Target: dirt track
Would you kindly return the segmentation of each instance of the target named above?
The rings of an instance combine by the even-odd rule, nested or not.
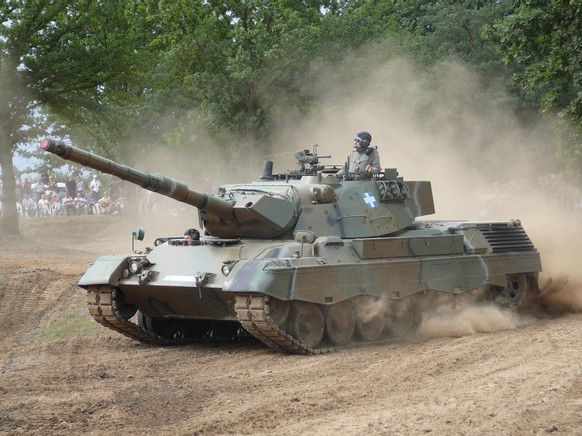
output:
[[[413,340],[354,347],[326,355],[309,357],[278,354],[254,341],[216,346],[165,348],[147,347],[101,328],[89,318],[84,305],[84,294],[75,284],[89,262],[100,254],[129,251],[131,227],[124,223],[120,234],[117,217],[83,217],[85,221],[60,219],[24,223],[22,241],[2,241],[0,261],[0,434],[251,434],[546,434],[582,434],[582,313],[542,319],[521,318],[491,308],[441,315],[425,320],[420,334]]]

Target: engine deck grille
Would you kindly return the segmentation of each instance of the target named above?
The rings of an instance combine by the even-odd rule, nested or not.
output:
[[[521,225],[517,224],[511,225],[500,223],[490,223],[488,224],[480,224],[478,227],[489,244],[491,245],[493,253],[500,253],[516,251],[536,251],[535,247],[524,230]]]

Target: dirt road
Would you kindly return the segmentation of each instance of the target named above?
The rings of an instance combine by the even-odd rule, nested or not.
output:
[[[0,262],[0,434],[292,434],[549,434],[582,434],[582,314],[580,310],[540,319],[528,318],[491,308],[465,310],[461,313],[435,313],[425,319],[414,339],[388,341],[382,344],[356,346],[326,355],[308,357],[278,354],[253,341],[231,344],[160,348],[141,345],[98,326],[89,317],[84,306],[84,292],[75,286],[88,263],[100,254],[129,251],[131,227],[114,217],[81,217],[85,220],[56,219],[24,223],[22,240],[1,242]]]

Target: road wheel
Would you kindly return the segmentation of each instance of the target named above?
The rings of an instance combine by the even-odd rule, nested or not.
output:
[[[327,312],[325,322],[325,328],[327,336],[333,345],[339,346],[346,345],[351,341],[355,327],[355,315],[351,303],[347,301],[345,301],[332,305]]]
[[[385,325],[385,310],[380,300],[374,297],[364,297],[357,302],[355,316],[356,320],[356,332],[359,338],[365,341],[373,341],[379,338],[383,333]]]
[[[291,306],[291,302],[270,297],[268,301],[268,306],[269,310],[268,314],[272,321],[279,327],[283,327],[288,320]]]
[[[112,292],[112,305],[118,312],[123,319],[127,320],[134,316],[137,311],[137,307],[130,303],[124,293],[118,288],[114,288]]]
[[[318,306],[312,303],[298,302],[294,308],[294,316],[292,322],[292,332],[294,337],[300,342],[307,347],[314,348],[318,346],[322,339],[324,331],[324,318],[322,313]]]

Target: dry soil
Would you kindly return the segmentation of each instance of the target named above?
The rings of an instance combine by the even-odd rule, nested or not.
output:
[[[22,222],[22,239],[0,241],[0,434],[326,434],[508,434],[582,434],[582,314],[579,306],[554,308],[553,314],[536,318],[520,316],[490,307],[426,315],[419,331],[408,339],[392,339],[380,344],[358,345],[321,356],[282,355],[252,340],[229,344],[161,348],[143,345],[96,325],[84,308],[84,292],[75,285],[90,261],[99,255],[130,251],[132,226],[124,218],[104,216],[29,220]]]

